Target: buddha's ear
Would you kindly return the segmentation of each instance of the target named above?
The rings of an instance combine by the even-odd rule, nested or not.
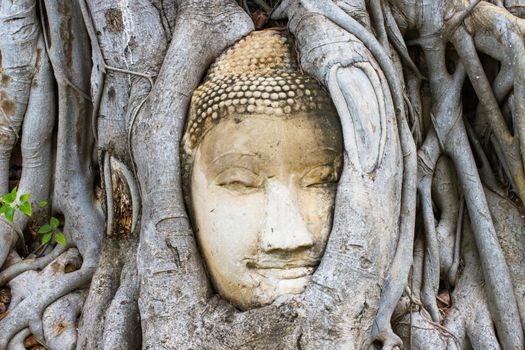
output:
[[[372,173],[380,164],[383,156],[386,139],[386,97],[379,76],[370,63],[366,62],[360,62],[345,66],[338,64],[333,65],[328,73],[327,86],[340,118],[344,133],[344,143],[349,159],[358,170],[367,173]]]

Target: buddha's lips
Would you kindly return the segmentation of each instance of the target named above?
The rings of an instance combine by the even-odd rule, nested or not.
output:
[[[317,259],[308,258],[306,259],[280,259],[272,258],[270,259],[266,258],[262,259],[246,258],[244,260],[248,268],[252,270],[256,270],[257,273],[266,277],[275,277],[283,279],[292,279],[304,277],[312,274],[313,273],[318,262]]]
[[[257,273],[267,278],[290,279],[296,279],[305,277],[310,275],[314,272],[315,268],[313,267],[297,267],[293,268],[265,268],[255,269]]]

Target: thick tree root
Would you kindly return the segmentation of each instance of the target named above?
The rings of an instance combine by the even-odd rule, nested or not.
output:
[[[75,290],[88,286],[94,269],[82,267],[82,259],[77,249],[72,248],[60,256],[40,272],[28,271],[11,281],[8,285],[12,289],[13,296],[7,316],[0,321],[0,327],[4,335],[0,339],[0,349],[5,350],[9,342],[16,334],[24,329],[29,328],[32,334],[40,341],[44,341],[44,331],[42,323],[42,318],[47,307],[62,297]],[[73,309],[78,308],[78,305],[73,305]]]
[[[132,350],[141,348],[142,338],[138,305],[139,287],[135,255],[127,253],[127,259],[122,270],[120,281],[120,285],[106,314],[103,337],[102,349],[113,350]],[[136,246],[138,242],[131,242],[135,247],[129,250],[136,253]]]
[[[100,266],[93,277],[88,297],[85,306],[90,312],[82,314],[79,327],[78,349],[132,349],[140,345],[140,339],[141,335],[137,301],[139,284],[137,280],[136,265],[136,257],[137,245],[136,236],[128,237],[106,238],[99,262]]]
[[[114,240],[107,240],[103,245],[99,261],[101,265],[94,274],[90,287],[90,291],[85,303],[86,307],[90,312],[83,313],[80,319],[78,345],[78,349],[97,349],[101,340],[104,327],[104,318],[116,291],[118,288],[119,277],[121,273],[122,265],[119,248],[119,242]]]
[[[484,281],[479,259],[469,223],[464,226],[462,249],[465,266],[457,282],[452,296],[453,304],[448,313],[442,328],[432,323],[423,310],[412,315],[408,314],[395,323],[395,329],[402,337],[407,348],[449,349],[462,349],[468,346],[477,349],[500,349],[494,326],[494,320],[489,310],[490,302],[483,288]],[[521,262],[511,264],[514,268],[511,273],[521,314],[525,308],[525,277],[522,257],[525,241],[522,233],[525,229],[525,224],[518,209],[508,200],[490,191],[486,191],[499,239],[505,255],[510,261]]]
[[[17,335],[13,337],[9,344],[7,348],[7,350],[26,350],[26,348],[24,344],[24,340],[29,336],[31,335],[31,331],[27,328],[18,333]]]
[[[487,348],[522,348],[525,317],[525,240],[522,214],[508,200],[483,191],[482,183],[504,196],[507,182],[523,203],[525,196],[525,69],[524,22],[503,9],[505,5],[517,13],[523,0],[487,1],[286,0],[274,14],[289,18],[290,29],[296,36],[302,67],[326,86],[340,115],[344,132],[345,166],[339,185],[333,227],[323,260],[306,291],[300,296],[284,297],[269,306],[240,312],[213,294],[189,222],[180,181],[179,144],[191,93],[214,57],[253,28],[250,19],[233,0],[133,1],[125,6],[118,0],[42,0],[43,37],[40,32],[34,0],[21,0],[0,9],[0,42],[0,191],[7,192],[9,159],[19,136],[24,163],[18,192],[33,194],[32,201],[48,200],[53,187],[52,210],[64,214],[68,243],[76,248],[57,246],[42,257],[16,261],[5,260],[30,221],[18,213],[12,226],[0,225],[0,267],[0,285],[7,285],[13,292],[7,315],[0,322],[0,349],[22,349],[24,339],[31,334],[52,349],[131,349],[143,346],[155,348],[244,349],[276,347],[280,349],[331,349],[362,348],[381,342],[383,350],[405,347],[438,349]],[[101,258],[104,212],[95,194],[93,155],[106,156],[102,173],[106,192],[107,236]],[[467,73],[481,106],[475,114],[463,116],[462,91]],[[55,108],[54,86],[58,87],[58,117],[57,152],[50,152]],[[97,265],[98,269],[85,304],[77,342],[76,319],[84,301],[86,288]],[[420,197],[423,230],[415,226],[416,192]],[[479,51],[502,63],[490,73]],[[444,286],[452,295],[452,303],[436,301]],[[409,44],[419,44],[422,54],[406,44],[403,34],[420,36]],[[36,223],[45,220],[48,210],[34,207]],[[115,208],[131,212],[131,225],[120,217]],[[20,60],[10,53],[32,51]],[[52,180],[51,156],[56,157],[56,170]],[[57,85],[52,80],[47,53],[51,60]],[[19,23],[37,30],[16,31]],[[94,57],[94,67],[85,59],[91,51]],[[412,266],[410,290],[406,283]],[[133,23],[143,18],[144,28]],[[141,203],[143,212],[139,228],[138,223]],[[363,119],[361,109],[371,112]],[[488,124],[486,135],[479,127]],[[421,146],[417,160],[415,145]]]
[[[65,245],[56,245],[52,251],[44,256],[39,258],[32,258],[21,260],[17,262],[12,265],[8,266],[2,271],[0,273],[0,287],[6,284],[12,279],[26,271],[33,270],[37,271],[42,269],[63,253],[67,248]]]
[[[439,222],[436,228],[439,245],[440,263],[441,276],[447,276],[446,281],[453,286],[454,284],[456,273],[451,271],[454,264],[459,261],[460,244],[456,234],[458,226],[461,227],[457,221],[460,215],[462,198],[458,198],[458,189],[454,168],[448,157],[440,157],[436,167],[434,180],[432,184],[432,195],[436,202],[436,204],[440,211]]]
[[[438,310],[435,295],[436,297],[439,288],[440,266],[440,255],[431,193],[432,181],[434,173],[441,151],[436,133],[431,131],[429,134],[435,137],[427,137],[418,153],[418,190],[419,192],[424,225],[426,249],[424,256],[423,281],[421,292],[421,300],[435,322],[441,322],[441,317]]]
[[[2,79],[0,94],[0,163],[0,196],[9,191],[9,164],[14,146],[22,135],[21,145],[23,160],[22,178],[20,180],[18,193],[23,194],[28,193],[32,195],[33,211],[37,222],[42,222],[47,210],[39,208],[37,204],[40,201],[48,201],[49,195],[51,168],[51,133],[53,128],[55,112],[53,79],[36,10],[36,0],[25,0],[3,6],[0,10],[0,58],[0,75]],[[0,266],[2,266],[11,248],[17,243],[19,236],[16,231],[22,232],[30,219],[24,215],[16,212],[13,228],[6,225],[0,225]]]
[[[44,338],[45,343],[50,349],[71,350],[76,349],[77,339],[77,319],[81,312],[84,301],[87,295],[87,289],[82,289],[70,293],[59,299],[47,307],[43,314],[42,319]]]

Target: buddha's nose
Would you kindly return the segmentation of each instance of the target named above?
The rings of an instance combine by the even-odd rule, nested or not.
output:
[[[291,191],[283,184],[279,180],[271,179],[266,183],[266,197],[265,214],[263,226],[261,234],[261,242],[262,248],[265,252],[288,251],[292,251],[302,249],[306,249],[314,245],[313,237],[307,227],[299,208],[299,204],[296,197],[292,195]]]

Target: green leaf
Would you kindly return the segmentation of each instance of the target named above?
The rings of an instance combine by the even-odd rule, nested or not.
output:
[[[66,239],[63,233],[61,232],[57,232],[55,235],[55,241],[60,244],[65,245],[66,243]]]
[[[5,211],[4,214],[7,221],[12,222],[13,222],[15,212],[15,208],[10,206],[8,206]]]
[[[45,234],[54,230],[49,224],[44,224],[39,228],[38,233],[43,234]]]
[[[31,216],[32,214],[32,207],[30,203],[26,201],[24,202],[22,202],[18,207],[21,212],[27,216]]]
[[[39,207],[42,208],[46,206],[47,206],[48,203],[45,201],[40,201],[39,203]]]
[[[45,244],[49,242],[52,236],[52,233],[46,233],[46,234],[42,236],[41,245]]]
[[[58,228],[58,227],[60,223],[58,219],[54,217],[51,217],[50,221],[50,225],[52,229],[54,229]]]
[[[14,202],[16,199],[16,194],[11,193],[7,193],[9,194],[5,194],[2,198],[2,201],[6,204],[10,204]]]
[[[10,205],[2,204],[0,208],[0,214],[4,214],[4,216],[7,209],[9,206]]]
[[[27,202],[31,196],[31,194],[24,194],[20,196],[20,202]]]

